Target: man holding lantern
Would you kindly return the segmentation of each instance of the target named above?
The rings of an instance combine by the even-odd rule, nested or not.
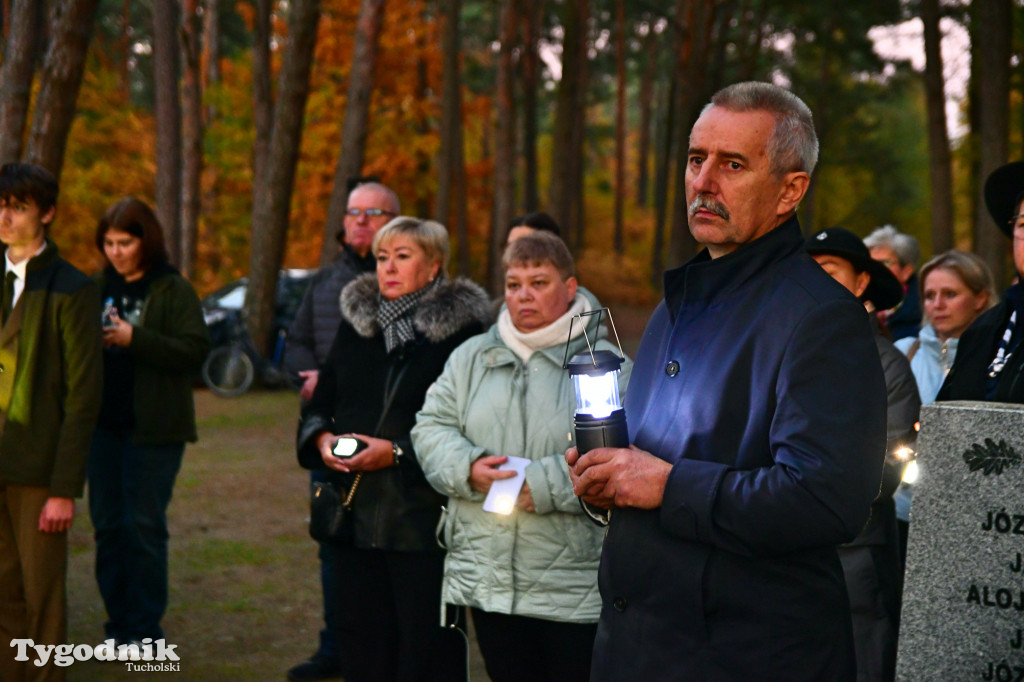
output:
[[[854,679],[856,675],[849,605],[836,546],[853,539],[867,520],[871,503],[878,492],[885,448],[886,394],[881,367],[864,307],[806,254],[795,211],[807,189],[819,149],[810,112],[801,100],[782,88],[766,83],[739,83],[716,93],[691,130],[686,176],[690,231],[707,248],[684,266],[665,274],[665,298],[650,320],[638,352],[625,403],[631,446],[566,452],[575,491],[591,506],[612,510],[600,568],[602,610],[594,652],[592,680]]]

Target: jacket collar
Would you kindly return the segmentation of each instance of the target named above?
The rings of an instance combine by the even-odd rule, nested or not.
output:
[[[551,347],[535,351],[534,356],[539,355],[548,358],[552,363],[561,367],[567,358],[583,351],[587,346],[587,339],[592,345],[609,336],[607,324],[599,324],[597,315],[586,318],[586,335],[581,335],[570,341],[568,351],[564,342]],[[512,364],[520,361],[517,355],[504,343],[495,323],[485,334],[480,350],[491,356],[493,365]],[[603,307],[595,295],[583,286],[579,286],[576,292],[589,300],[592,311]],[[507,309],[506,304],[502,303],[499,313]]]
[[[423,297],[413,315],[413,327],[430,342],[439,342],[455,334],[468,325],[475,322],[485,326],[492,321],[492,306],[485,292],[476,284],[464,278],[445,279]],[[380,333],[377,321],[377,313],[379,306],[379,290],[376,273],[365,273],[346,285],[341,294],[340,305],[342,317],[349,322],[360,336],[370,338]]]
[[[58,257],[58,247],[48,237],[44,237],[44,247],[42,251],[29,259],[26,268],[26,277],[33,273],[44,269],[53,263]],[[3,253],[6,254],[7,247],[4,247]],[[0,261],[0,268],[4,263]]]
[[[950,338],[946,340],[945,344],[939,340],[931,324],[927,324],[919,330],[918,339],[920,343],[920,347],[938,358],[944,345],[947,353],[954,352],[958,345],[959,338]]]
[[[367,256],[361,256],[357,253],[347,244],[342,244],[342,250],[338,258],[346,263],[355,271],[359,273],[372,272],[376,270],[376,259],[372,252],[368,252]]]
[[[665,272],[664,285],[666,305],[673,318],[681,305],[700,301],[711,302],[724,298],[758,275],[769,265],[795,253],[802,249],[804,241],[798,221],[795,215],[764,235],[726,255],[713,260],[706,248],[681,267]]]

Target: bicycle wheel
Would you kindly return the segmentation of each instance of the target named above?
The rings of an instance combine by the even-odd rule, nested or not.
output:
[[[207,387],[217,395],[223,397],[235,397],[243,394],[249,389],[253,382],[255,374],[253,363],[246,353],[237,345],[219,347],[212,350],[204,362],[201,372],[203,380]]]

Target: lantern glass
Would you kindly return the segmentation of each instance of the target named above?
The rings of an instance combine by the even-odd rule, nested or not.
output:
[[[618,378],[619,370],[615,369],[595,376],[587,374],[578,374],[572,375],[576,397],[576,414],[585,414],[596,419],[601,419],[607,417],[614,411],[621,408],[620,398],[618,388]]]

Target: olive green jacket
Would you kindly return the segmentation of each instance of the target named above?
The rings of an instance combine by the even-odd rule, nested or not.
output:
[[[0,335],[0,483],[44,487],[55,497],[79,497],[82,493],[89,447],[102,396],[102,369],[99,295],[95,282],[58,256],[57,247],[47,239],[45,250],[27,263],[25,287]]]
[[[200,302],[191,284],[169,267],[168,272],[157,277],[150,284],[138,324],[134,326],[129,350],[135,362],[134,383],[134,425],[133,440],[134,445],[156,445],[197,441],[193,392],[193,383],[210,349],[210,341]],[[96,277],[101,291],[105,283],[106,271]],[[97,305],[95,317],[100,318],[100,309]]]

